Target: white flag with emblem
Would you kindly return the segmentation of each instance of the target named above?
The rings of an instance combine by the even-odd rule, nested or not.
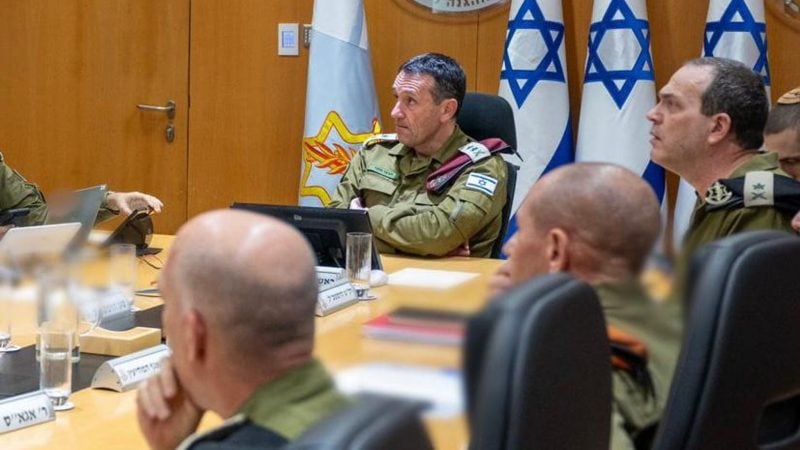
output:
[[[752,68],[757,73],[763,76],[769,97],[770,79],[767,52],[766,30],[763,0],[710,0],[705,30],[702,56],[722,57],[737,60]],[[673,225],[673,242],[675,247],[679,246],[688,227],[696,199],[695,191],[691,185],[681,178],[676,204]]]
[[[349,162],[364,140],[372,134],[380,132],[379,116],[368,44],[363,0],[316,0],[314,5],[308,73],[306,107],[300,192],[300,204],[306,206],[319,206],[327,204]]]
[[[574,161],[564,42],[565,29],[563,19],[561,0],[513,0],[510,8],[508,27],[504,48],[499,94],[508,101],[514,112],[518,151],[523,161],[512,161],[520,165],[512,208],[512,215],[506,239],[516,231],[516,211],[530,188],[541,175],[553,168]]]

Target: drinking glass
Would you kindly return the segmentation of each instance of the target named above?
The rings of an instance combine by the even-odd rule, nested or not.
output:
[[[40,330],[40,388],[50,399],[56,411],[70,410],[75,406],[69,401],[72,385],[72,360],[71,356],[73,345],[74,330],[64,326],[64,324],[52,322],[43,325]]]
[[[14,271],[7,267],[0,266],[0,353],[18,351],[21,347],[11,344],[12,330],[15,305],[13,294],[16,283],[16,275]]]
[[[132,244],[115,244],[110,247],[109,272],[109,287],[111,292],[116,295],[120,295],[124,297],[129,305],[131,310],[135,310],[134,305],[135,286],[137,279],[137,269],[138,261],[136,255],[136,247]]]
[[[348,232],[346,238],[346,269],[348,277],[352,285],[356,292],[358,299],[362,300],[374,298],[369,296],[372,250],[372,234],[361,232]]]
[[[38,286],[37,311],[37,323],[40,331],[36,347],[36,359],[41,360],[41,335],[44,330],[50,327],[57,326],[73,332],[71,357],[73,362],[80,362],[80,341],[79,337],[92,331],[99,323],[102,318],[96,304],[96,296],[83,294],[88,291],[78,288],[79,281],[74,278],[74,271],[68,270],[64,267],[54,267],[42,270],[38,273],[36,278]]]

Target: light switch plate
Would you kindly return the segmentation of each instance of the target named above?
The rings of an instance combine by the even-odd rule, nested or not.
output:
[[[283,56],[299,56],[299,23],[278,23],[278,55]]]

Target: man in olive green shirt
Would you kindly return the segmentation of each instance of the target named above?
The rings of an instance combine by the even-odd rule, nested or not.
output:
[[[396,134],[375,136],[367,140],[351,162],[328,207],[368,209],[378,249],[382,252],[398,252],[429,256],[464,255],[488,257],[502,225],[502,211],[506,197],[506,165],[500,156],[479,143],[475,143],[457,127],[456,118],[465,94],[466,78],[462,69],[455,60],[444,55],[430,53],[413,57],[402,65],[392,87],[397,101],[391,114],[396,126]],[[461,154],[469,156],[467,167],[450,172],[448,181],[432,187],[431,175],[454,157]]]
[[[251,447],[277,449],[299,436],[312,425],[349,403],[336,389],[325,369],[312,357],[317,286],[313,255],[308,243],[295,229],[275,219],[238,210],[221,210],[203,214],[191,220],[179,230],[159,284],[164,300],[163,325],[172,353],[157,375],[141,384],[137,399],[139,426],[152,449],[192,448],[199,449]],[[192,436],[205,410],[213,411],[227,420],[223,426],[205,434]]]
[[[769,106],[761,76],[739,62],[722,58],[698,58],[683,65],[659,92],[659,103],[646,115],[652,123],[651,156],[654,161],[681,176],[699,193],[693,216],[685,238],[677,266],[679,280],[685,279],[685,270],[691,257],[698,248],[717,239],[747,230],[767,229],[792,230],[790,225],[792,214],[780,211],[770,204],[755,205],[706,211],[707,205],[723,201],[728,194],[717,180],[742,176],[755,172],[787,176],[779,167],[776,155],[760,153]],[[770,190],[771,184],[754,183],[758,188]],[[675,291],[680,297],[684,282],[679,281]]]
[[[781,168],[796,179],[800,180],[800,86],[782,95],[770,111],[764,130],[764,144],[767,149],[778,154]]]
[[[20,220],[20,224],[29,225],[40,225],[44,223],[47,217],[47,205],[43,195],[36,185],[28,181],[16,171],[6,164],[2,154],[0,154],[0,211],[19,208],[27,208],[31,211]],[[108,192],[99,212],[97,222],[101,222],[116,214],[128,215],[135,209],[147,208],[157,213],[161,212],[163,205],[159,199],[153,196],[137,192]],[[0,238],[4,235],[9,227],[0,227]]]
[[[503,299],[497,295],[512,287],[544,273],[566,272],[594,286],[604,311],[611,342],[637,353],[638,359],[626,367],[613,362],[613,408],[611,446],[613,450],[629,450],[649,442],[660,419],[667,399],[680,345],[680,315],[671,305],[655,303],[648,297],[638,279],[644,263],[657,238],[660,225],[659,205],[652,188],[637,175],[622,167],[604,163],[577,163],[560,167],[543,176],[533,187],[517,212],[518,231],[503,247],[508,259],[491,280],[490,289],[497,302]]]

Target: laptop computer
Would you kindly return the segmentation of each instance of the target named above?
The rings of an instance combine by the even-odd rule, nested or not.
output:
[[[89,234],[93,227],[100,207],[107,191],[106,185],[103,184],[78,190],[68,194],[48,204],[48,214],[45,224],[47,225],[80,222],[80,228],[75,237],[72,246],[79,246],[86,242]]]
[[[0,254],[12,257],[22,257],[34,255],[55,255],[64,253],[79,231],[82,225],[78,222],[57,224],[10,228],[0,242]]]

